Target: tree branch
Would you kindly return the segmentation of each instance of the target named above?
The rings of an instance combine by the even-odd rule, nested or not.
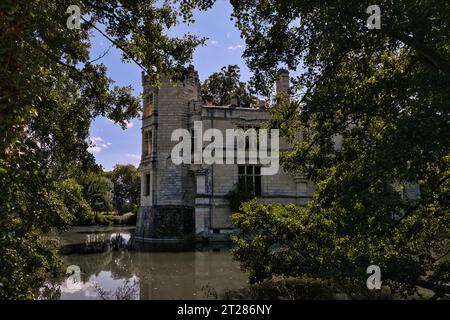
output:
[[[450,76],[450,63],[443,57],[439,54],[433,50],[427,47],[422,43],[418,42],[415,38],[404,34],[399,34],[395,33],[390,30],[385,28],[381,28],[380,31],[384,34],[392,38],[401,42],[417,51],[417,52],[431,63],[436,69],[440,70],[448,76]]]
[[[109,41],[119,49],[126,54],[127,57],[129,58],[146,73],[148,73],[148,70],[138,61],[130,54],[120,45],[115,40],[110,37],[104,32],[101,30],[95,25],[89,21],[82,17],[81,18],[82,20],[87,23],[93,28],[97,31]]]

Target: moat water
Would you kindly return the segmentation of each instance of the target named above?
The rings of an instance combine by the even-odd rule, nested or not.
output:
[[[211,299],[221,295],[227,290],[241,288],[247,284],[247,276],[240,270],[238,262],[233,261],[230,251],[232,244],[217,244],[209,245],[170,243],[140,243],[133,240],[134,227],[76,227],[58,236],[61,247],[60,253],[63,260],[68,266],[73,265],[79,267],[80,272],[79,278],[67,276],[48,285],[52,288],[52,298],[61,299]]]

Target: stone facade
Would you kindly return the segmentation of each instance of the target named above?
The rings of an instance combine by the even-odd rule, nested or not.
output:
[[[171,150],[179,142],[171,141],[172,131],[182,128],[193,131],[194,121],[201,121],[203,129],[215,128],[221,130],[243,128],[260,128],[263,122],[269,119],[270,115],[266,108],[241,108],[234,105],[220,106],[205,105],[200,96],[200,86],[197,74],[193,72],[190,78],[182,83],[173,83],[161,76],[159,88],[152,88],[148,86],[143,75],[144,99],[144,116],[142,120],[142,158],[140,166],[142,181],[141,207],[138,214],[136,236],[140,238],[178,238],[194,233],[198,237],[219,239],[235,231],[230,219],[230,211],[227,194],[236,187],[242,174],[250,177],[254,184],[253,188],[258,188],[258,200],[265,203],[271,202],[305,204],[314,193],[314,185],[303,177],[290,175],[280,168],[277,174],[269,176],[258,176],[254,168],[244,168],[237,164],[185,164],[175,165],[171,159]],[[282,72],[276,87],[278,91],[287,93],[289,85],[289,77],[287,72]],[[290,145],[280,140],[280,151],[288,149]],[[210,143],[203,141],[203,148]]]

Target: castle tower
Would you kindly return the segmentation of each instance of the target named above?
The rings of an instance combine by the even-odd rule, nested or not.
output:
[[[141,206],[138,214],[136,232],[137,238],[177,238],[194,231],[194,176],[189,170],[188,165],[175,165],[171,159],[171,152],[177,141],[172,142],[171,137],[173,130],[183,128],[188,130],[188,123],[189,103],[199,99],[199,83],[197,74],[192,68],[184,82],[173,82],[163,75],[160,75],[160,84],[158,88],[149,86],[146,76],[142,75],[144,106],[142,122],[142,156],[140,165],[141,177]]]

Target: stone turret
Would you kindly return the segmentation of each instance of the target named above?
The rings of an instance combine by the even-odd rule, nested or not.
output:
[[[173,238],[180,237],[193,231],[194,225],[193,209],[194,205],[194,195],[190,195],[186,190],[194,190],[194,178],[187,165],[175,165],[171,159],[172,148],[179,142],[171,141],[172,132],[177,129],[188,129],[189,106],[191,102],[199,99],[200,87],[197,73],[193,68],[188,72],[184,81],[175,82],[161,74],[159,78],[160,83],[158,88],[149,86],[143,74],[144,108],[142,123],[142,157],[140,165],[141,177],[141,206],[139,211],[136,232],[136,237],[151,238]]]

